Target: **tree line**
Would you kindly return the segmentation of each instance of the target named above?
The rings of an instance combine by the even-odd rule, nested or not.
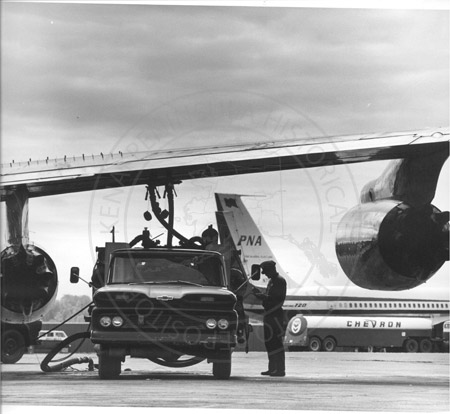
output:
[[[91,302],[91,298],[89,296],[85,295],[80,296],[76,295],[64,295],[61,299],[57,300],[53,306],[47,314],[43,317],[43,322],[62,322],[69,318]],[[72,322],[85,322],[84,317],[88,315],[87,309],[82,312],[69,321]]]

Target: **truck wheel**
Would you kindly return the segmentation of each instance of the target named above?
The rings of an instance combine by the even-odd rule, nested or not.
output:
[[[335,340],[331,337],[328,337],[324,339],[323,344],[323,349],[328,352],[332,352],[335,351],[337,345]]]
[[[426,338],[424,338],[420,341],[419,348],[420,352],[425,353],[427,353],[432,352],[433,346],[433,345],[430,339]]]
[[[15,363],[21,359],[25,352],[25,340],[22,334],[15,330],[6,330],[2,335],[2,340],[1,361],[6,364],[11,364]]]
[[[99,377],[102,379],[114,379],[118,378],[121,372],[121,358],[115,356],[113,357],[108,355],[107,351],[102,350],[99,354],[99,367],[98,365],[99,373]]]
[[[413,339],[410,338],[405,341],[404,348],[406,352],[410,353],[414,353],[418,352],[419,348],[419,344],[418,344],[417,340]]]
[[[213,361],[213,376],[217,379],[229,379],[231,372],[231,350],[221,351]]]
[[[312,337],[309,341],[308,349],[313,352],[317,352],[321,350],[322,343],[321,342],[320,338],[316,337]]]

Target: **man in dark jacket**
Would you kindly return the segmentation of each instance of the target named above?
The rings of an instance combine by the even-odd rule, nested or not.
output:
[[[263,375],[277,376],[281,377],[285,376],[285,355],[283,343],[284,331],[284,315],[282,306],[286,297],[286,280],[278,274],[275,262],[270,260],[260,264],[261,272],[270,279],[268,283],[266,293],[261,293],[257,288],[253,288],[254,295],[261,300],[265,311],[264,316],[264,338],[269,360],[268,370],[261,373]]]

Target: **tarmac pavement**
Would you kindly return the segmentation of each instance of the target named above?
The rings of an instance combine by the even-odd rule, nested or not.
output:
[[[101,407],[137,407],[184,408],[183,413],[193,409],[209,409],[270,410],[280,410],[342,412],[446,412],[450,411],[449,368],[449,355],[442,353],[417,354],[395,353],[330,353],[292,352],[286,354],[287,376],[280,378],[261,376],[260,372],[267,369],[267,355],[262,352],[243,353],[236,351],[233,355],[232,377],[228,380],[217,380],[212,375],[212,365],[204,362],[191,367],[179,369],[163,367],[146,360],[128,358],[122,366],[122,374],[118,380],[99,380],[97,371],[87,371],[87,364],[75,366],[62,372],[42,373],[39,365],[45,354],[29,354],[14,365],[1,365],[2,377],[1,391],[2,413],[10,414],[34,407],[34,412],[57,413],[69,413],[68,407],[83,408],[83,412],[103,412]],[[90,355],[96,363],[96,355]],[[64,410],[54,411],[63,406]]]

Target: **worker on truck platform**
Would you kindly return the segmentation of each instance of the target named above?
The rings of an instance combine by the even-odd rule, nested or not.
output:
[[[245,342],[244,338],[244,325],[246,322],[246,316],[243,303],[245,291],[247,287],[245,283],[247,280],[243,273],[232,262],[232,248],[230,243],[218,244],[218,232],[214,229],[212,225],[209,225],[207,229],[202,232],[202,239],[205,250],[216,251],[223,255],[225,262],[225,268],[232,292],[237,296],[236,310],[239,318],[239,325],[237,330],[238,342],[241,343]]]

